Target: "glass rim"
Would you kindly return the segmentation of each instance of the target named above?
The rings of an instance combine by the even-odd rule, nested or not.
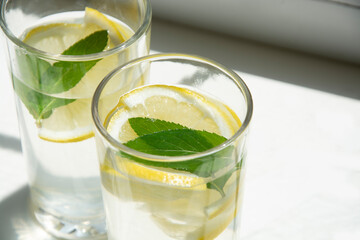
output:
[[[9,0],[5,0],[0,2],[0,26],[7,37],[9,39],[16,45],[21,48],[31,53],[44,58],[53,60],[64,61],[85,61],[103,58],[108,56],[119,52],[127,48],[133,44],[142,36],[147,32],[151,25],[152,11],[150,0],[143,0],[145,8],[145,13],[144,18],[140,26],[134,34],[128,39],[122,43],[108,50],[97,53],[95,53],[84,55],[70,55],[54,54],[39,50],[25,43],[14,35],[10,29],[7,26],[5,18],[5,8]]]
[[[96,89],[92,98],[91,111],[92,118],[96,129],[101,135],[104,138],[114,147],[127,154],[151,161],[164,161],[168,162],[185,161],[203,157],[213,154],[222,150],[231,145],[236,140],[243,136],[247,131],[252,117],[253,109],[253,102],[251,94],[247,86],[238,74],[222,65],[210,59],[198,56],[178,53],[165,53],[161,54],[155,54],[149,55],[135,59],[117,67],[104,77]],[[157,61],[170,60],[174,60],[179,59],[198,62],[206,64],[216,68],[229,77],[235,82],[243,95],[247,106],[247,110],[245,118],[240,127],[234,134],[223,143],[205,151],[185,156],[163,156],[144,153],[133,149],[126,146],[111,136],[104,127],[99,115],[98,107],[101,94],[107,83],[111,80],[113,76],[124,69],[131,67],[142,62],[153,60]]]

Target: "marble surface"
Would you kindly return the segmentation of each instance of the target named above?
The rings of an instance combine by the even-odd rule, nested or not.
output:
[[[247,176],[242,218],[241,239],[246,240],[354,240],[360,239],[360,66],[353,65],[271,47],[172,24],[155,19],[152,34],[152,50],[160,52],[178,52],[193,53],[214,59],[235,70],[248,84],[254,100],[254,111],[248,148]],[[33,223],[27,209],[28,189],[26,185],[26,171],[22,157],[12,90],[6,67],[3,43],[0,47],[1,80],[0,86],[0,239],[13,240],[28,240],[32,239],[53,240]]]

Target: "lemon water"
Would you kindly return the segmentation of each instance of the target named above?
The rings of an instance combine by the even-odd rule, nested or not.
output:
[[[150,166],[130,159],[110,147],[104,150],[99,146],[103,195],[107,220],[108,236],[110,240],[131,239],[156,239],[160,240],[177,239],[181,240],[214,239],[228,239],[237,234],[239,222],[240,205],[242,198],[244,170],[242,165],[244,154],[240,143],[236,143],[227,154],[229,164],[207,177],[201,177],[189,172],[163,167]],[[121,142],[125,142],[134,138],[136,134],[130,129],[126,119],[132,117],[149,117],[178,123],[187,127],[219,133],[227,137],[231,137],[241,125],[240,121],[237,117],[227,106],[205,94],[186,88],[176,86],[152,85],[134,89],[120,98],[119,103],[114,110],[110,112],[105,123],[105,127],[112,137]],[[218,183],[219,188],[208,186],[219,182],[226,182],[223,186]],[[214,157],[225,157],[222,155],[214,155]]]
[[[160,184],[131,177],[126,174],[119,173],[115,175],[110,173],[103,173],[103,195],[106,207],[108,235],[109,239],[114,240],[127,239],[131,240],[140,239],[157,239],[161,240],[178,239],[184,240],[211,239],[229,239],[238,228],[238,222],[234,221],[240,212],[240,206],[242,190],[242,185],[238,185],[237,181],[243,173],[239,170],[234,172],[231,178],[225,187],[225,197],[223,197],[215,190],[208,189],[204,186],[183,187],[175,186],[168,184]]]
[[[66,233],[79,232],[104,233],[104,217],[99,176],[99,167],[96,155],[96,149],[92,129],[92,123],[90,109],[91,97],[96,86],[113,67],[130,58],[147,54],[148,49],[144,42],[140,42],[131,49],[120,54],[114,54],[100,60],[81,80],[76,86],[66,91],[54,93],[48,93],[29,84],[29,73],[20,66],[18,70],[12,73],[16,95],[24,156],[27,161],[32,201],[36,217],[50,231],[62,231]],[[23,34],[24,41],[37,48],[44,47],[43,51],[54,48],[58,55],[68,46],[55,46],[59,40],[68,39],[67,33],[76,39],[78,32],[83,32],[84,16],[84,11],[57,14],[40,20],[37,24]],[[59,102],[67,102],[51,110],[49,115],[40,119],[35,119],[31,110],[48,98],[55,98]],[[118,40],[123,41],[129,38],[134,33],[132,29],[120,21],[109,18],[117,26],[117,30],[121,31],[123,39]],[[92,28],[96,25],[96,29],[106,26],[106,20],[99,25],[93,24],[94,16],[92,16],[91,22],[88,26]],[[114,39],[110,39],[107,49],[114,46]],[[54,64],[54,60],[40,59]],[[95,13],[95,23],[100,13]],[[23,101],[30,94],[32,99]],[[57,34],[55,41],[51,34]],[[99,21],[104,20],[102,15]]]
[[[38,135],[38,129],[31,116],[21,102],[21,100],[17,99],[18,109],[24,117],[24,119],[19,118],[22,131],[23,152],[27,161],[29,181],[34,207],[39,209],[37,215],[41,218],[43,214],[49,213],[57,217],[80,220],[96,219],[103,216],[103,210],[99,179],[99,171],[96,157],[94,138],[89,138],[85,140],[76,142],[60,143],[53,142],[41,139]]]

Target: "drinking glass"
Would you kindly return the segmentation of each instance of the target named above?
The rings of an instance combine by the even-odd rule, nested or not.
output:
[[[1,4],[1,27],[6,36],[8,59],[15,95],[23,154],[26,161],[31,193],[32,208],[35,218],[45,230],[58,237],[68,239],[98,238],[106,236],[105,218],[101,193],[99,167],[96,154],[90,106],[93,93],[98,84],[111,69],[118,65],[149,53],[151,21],[151,8],[148,0],[104,0],[100,1],[84,0],[3,0]],[[64,51],[56,52],[56,47],[61,47],[62,42],[67,43],[72,41],[74,43]],[[83,40],[74,41],[74,37],[84,33]],[[127,91],[128,86],[124,83],[118,91]],[[90,42],[100,41],[102,44],[83,45]],[[89,35],[84,34],[97,29]],[[102,49],[94,51],[101,45]]]
[[[240,213],[244,183],[246,149],[245,145],[253,109],[251,94],[243,81],[236,73],[213,61],[201,57],[182,54],[171,53],[152,55],[136,59],[115,69],[105,77],[96,90],[92,102],[92,116],[96,127],[95,136],[101,171],[102,189],[108,229],[109,240],[166,239],[216,239],[221,240],[238,239],[239,235]],[[164,151],[168,151],[168,132],[178,133],[184,130],[196,134],[211,134],[206,130],[214,127],[214,133],[219,126],[226,140],[220,143],[214,143],[211,148],[182,155],[164,155],[146,152],[133,147],[129,143],[157,135],[158,139],[147,141],[143,146],[165,144]],[[136,83],[128,93],[118,93],[117,101],[102,102],[108,98],[109,92],[116,91],[115,87],[125,81]],[[150,120],[137,129],[129,120]],[[154,123],[163,124],[155,126],[160,128],[170,125],[177,129],[153,130]],[[186,150],[179,140],[171,149]],[[198,139],[187,142],[197,148]],[[128,135],[138,136],[135,140]],[[130,124],[136,133],[129,129]]]

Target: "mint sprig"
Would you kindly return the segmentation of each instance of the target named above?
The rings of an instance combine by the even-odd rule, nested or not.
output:
[[[188,128],[179,124],[156,119],[138,117],[140,118],[130,118],[129,122],[134,131],[138,134],[137,138],[123,144],[131,148],[145,153],[164,156],[184,156],[199,153],[208,150],[225,142],[226,138],[217,134]],[[174,169],[191,173],[201,177],[212,177],[220,170],[230,167],[229,171],[215,180],[207,183],[207,188],[217,190],[224,196],[223,188],[232,173],[240,167],[239,164],[235,164],[235,159],[233,156],[234,146],[229,146],[222,150],[206,156],[185,161],[167,162],[144,160],[121,152],[117,153],[122,156],[142,164],[150,166]],[[236,165],[231,168],[232,164]]]
[[[100,59],[79,62],[75,61],[59,61],[52,64],[30,53],[25,53],[19,50],[17,53],[17,58],[22,81],[13,75],[13,79],[15,91],[36,121],[48,118],[55,108],[66,105],[77,99],[66,99],[58,98],[47,95],[59,93],[67,91],[76,86],[84,76]],[[106,30],[95,32],[77,42],[62,53],[62,55],[85,55],[100,52],[104,50],[108,41],[108,34]]]

